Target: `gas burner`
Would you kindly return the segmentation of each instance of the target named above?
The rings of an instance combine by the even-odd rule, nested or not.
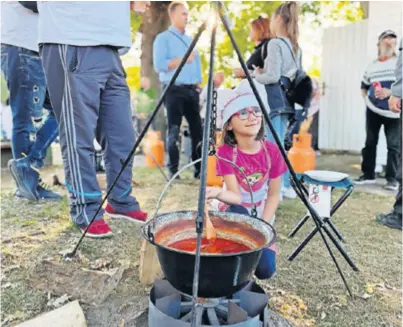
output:
[[[196,310],[196,316],[197,326],[216,326],[251,327],[264,327],[268,326],[268,297],[262,288],[255,283],[251,281],[246,287],[231,296],[224,298],[199,298]],[[181,293],[177,290],[166,280],[156,280],[150,294],[148,319],[149,323],[149,327],[187,327],[191,325],[192,313],[192,296]]]

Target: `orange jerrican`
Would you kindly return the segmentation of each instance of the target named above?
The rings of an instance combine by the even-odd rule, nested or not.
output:
[[[148,132],[146,137],[144,150],[145,154],[145,158],[146,166],[150,168],[154,168],[157,167],[157,162],[159,166],[164,166],[165,155],[164,148],[164,142],[160,138],[160,132],[151,131]]]
[[[303,173],[307,171],[315,169],[315,153],[311,146],[312,136],[308,133],[302,134],[295,134],[293,137],[293,147],[289,150],[288,155],[289,160],[296,173]]]
[[[222,187],[223,185],[223,180],[221,176],[217,176],[216,173],[217,158],[214,156],[208,156],[207,169],[207,186],[216,187]],[[221,136],[221,132],[216,132],[216,140],[217,140],[216,144],[220,144],[219,143]]]

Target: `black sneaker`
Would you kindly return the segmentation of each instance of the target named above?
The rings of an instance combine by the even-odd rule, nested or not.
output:
[[[390,182],[388,181],[386,185],[383,187],[387,190],[393,191],[397,191],[399,186],[398,182],[396,181]]]
[[[402,216],[395,213],[390,213],[388,214],[381,214],[377,215],[376,220],[379,224],[395,229],[402,230]]]
[[[171,172],[170,170],[169,175],[169,180],[171,180],[177,172],[178,171],[174,172]],[[175,179],[175,180],[179,180],[181,179],[180,176],[181,175],[177,175]]]
[[[356,184],[359,185],[374,184],[376,183],[376,179],[374,178],[368,178],[363,175],[353,181],[355,185]]]

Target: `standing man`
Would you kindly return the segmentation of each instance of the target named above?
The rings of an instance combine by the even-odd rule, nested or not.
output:
[[[385,188],[389,190],[398,190],[398,184],[396,177],[399,161],[399,114],[389,110],[388,100],[392,92],[390,87],[395,81],[395,76],[394,71],[396,64],[396,56],[395,52],[396,44],[396,35],[392,30],[387,30],[380,34],[378,41],[378,59],[371,63],[366,70],[361,86],[362,93],[365,99],[367,108],[366,117],[366,139],[365,146],[362,151],[362,176],[355,180],[355,184],[371,184],[375,183],[376,152],[379,136],[379,132],[382,124],[384,127],[387,145],[387,155],[386,176],[387,183]]]
[[[387,226],[391,228],[402,230],[402,86],[402,63],[403,39],[401,39],[399,47],[399,56],[398,58],[395,72],[396,76],[396,80],[392,87],[392,94],[389,100],[389,105],[391,111],[400,115],[399,137],[400,147],[400,155],[398,172],[397,179],[399,184],[399,188],[395,203],[392,212],[388,214],[382,214],[378,215],[376,219],[378,223]]]
[[[60,138],[66,181],[70,194],[70,212],[73,220],[83,231],[88,226],[102,200],[102,194],[96,179],[96,173],[94,165],[94,137],[104,150],[108,190],[121,168],[121,161],[126,159],[135,141],[131,117],[130,95],[120,57],[118,52],[131,46],[130,18],[130,3],[126,1],[95,2],[77,1],[42,1],[38,3],[39,15],[39,38],[40,50],[51,99],[59,125]],[[142,223],[146,220],[147,214],[141,210],[137,201],[132,195],[132,160],[122,174],[112,192],[105,210],[109,216]],[[103,217],[105,211],[101,209],[88,231],[88,236],[96,238],[109,237],[113,233]]]
[[[17,186],[16,196],[35,201],[42,199],[50,199],[54,200],[61,199],[61,196],[51,191],[47,185],[42,182],[39,176],[39,170],[44,165],[44,161],[48,148],[58,135],[56,120],[49,101],[45,101],[46,95],[46,83],[41,61],[37,42],[38,34],[38,13],[35,1],[3,1],[1,5],[1,68],[4,74],[10,94],[10,103],[12,114],[12,136],[11,140],[13,159],[9,163],[9,168]],[[38,131],[32,121],[41,122],[43,117],[43,107],[49,110],[49,114]]]
[[[171,178],[178,170],[180,153],[179,152],[180,128],[183,116],[185,116],[189,126],[190,135],[192,140],[192,161],[199,159],[201,154],[202,124],[200,115],[199,102],[200,84],[202,80],[200,57],[197,51],[194,51],[188,59],[177,79],[174,85],[166,96],[165,101],[165,105],[167,113],[168,127],[168,148],[169,160],[168,167]],[[159,34],[154,41],[153,52],[154,67],[159,76],[160,81],[164,88],[168,84],[175,71],[192,42],[192,38],[185,34],[185,30],[188,20],[188,9],[185,3],[173,1],[168,7],[168,11],[171,22],[171,26],[165,31]],[[200,163],[195,166],[194,178],[199,178],[200,172]]]

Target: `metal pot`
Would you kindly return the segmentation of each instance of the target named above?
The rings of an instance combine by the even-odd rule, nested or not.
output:
[[[207,298],[213,298],[229,296],[240,290],[251,280],[261,255],[262,249],[270,246],[275,240],[275,232],[272,226],[259,218],[255,218],[245,215],[233,213],[210,211],[210,217],[217,232],[217,237],[241,242],[249,246],[253,250],[237,253],[222,254],[216,253],[201,253],[199,280],[198,297]],[[195,221],[196,211],[179,211],[159,215],[145,224],[142,229],[145,239],[156,246],[159,261],[166,279],[179,291],[191,295],[192,291],[195,261],[195,254],[171,248],[167,245],[185,239],[196,238]]]

